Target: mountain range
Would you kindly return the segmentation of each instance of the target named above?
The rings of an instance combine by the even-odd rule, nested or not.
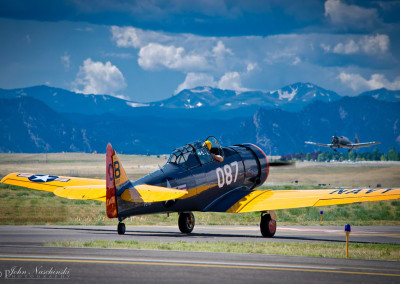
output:
[[[362,141],[373,140],[381,141],[380,149],[385,152],[390,147],[400,145],[400,92],[381,89],[363,93],[355,97],[346,97],[309,83],[296,83],[278,90],[266,92],[260,91],[238,92],[207,87],[200,87],[182,91],[176,95],[162,101],[145,103],[131,101],[107,95],[86,95],[46,86],[39,86],[9,90],[0,89],[1,152],[58,152],[63,151],[104,152],[107,142],[111,142],[117,151],[125,153],[157,154],[170,152],[175,148],[193,140],[204,139],[210,135],[216,136],[225,145],[246,142],[259,144],[267,153],[280,154],[316,150],[320,148],[304,144],[305,140],[327,143],[334,134],[347,136],[352,139],[358,133]]]

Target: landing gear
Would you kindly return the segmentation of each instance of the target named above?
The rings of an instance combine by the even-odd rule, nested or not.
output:
[[[120,222],[119,224],[118,222],[118,228],[117,226],[118,234],[121,235],[125,234],[126,228],[125,229],[125,224]]]
[[[262,236],[264,237],[268,237],[270,238],[274,236],[276,231],[276,221],[272,219],[270,214],[265,214],[261,216],[260,228]]]
[[[195,224],[195,219],[193,213],[181,213],[179,214],[178,225],[181,232],[187,234],[191,233],[194,228]]]

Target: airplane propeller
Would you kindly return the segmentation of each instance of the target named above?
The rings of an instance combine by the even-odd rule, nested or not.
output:
[[[276,160],[272,160],[274,161],[269,161],[269,166],[272,167],[291,166],[293,166],[297,163],[294,161],[286,161]]]

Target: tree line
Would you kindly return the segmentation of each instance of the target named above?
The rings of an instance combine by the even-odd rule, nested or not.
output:
[[[280,160],[287,161],[293,160],[300,161],[315,161],[322,162],[335,160],[336,161],[400,161],[400,152],[397,152],[394,147],[389,149],[388,153],[381,153],[377,147],[371,152],[358,153],[353,151],[349,152],[347,151],[344,153],[340,152],[328,151],[321,152],[321,151],[309,153],[299,153],[282,155]]]

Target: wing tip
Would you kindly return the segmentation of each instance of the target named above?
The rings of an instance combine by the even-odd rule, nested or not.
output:
[[[16,173],[10,173],[3,177],[0,182],[2,183],[6,183],[6,182],[10,177],[19,175],[20,173],[14,172]]]

